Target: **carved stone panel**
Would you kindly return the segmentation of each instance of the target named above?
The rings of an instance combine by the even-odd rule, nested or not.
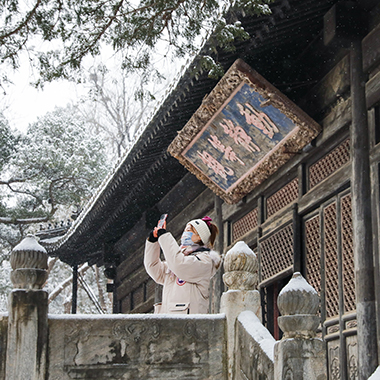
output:
[[[49,379],[59,380],[74,379],[158,379],[224,379],[225,349],[223,340],[225,319],[221,316],[210,318],[194,318],[188,317],[164,318],[151,315],[147,315],[143,317],[127,316],[115,318],[106,317],[90,318],[59,318],[50,320],[49,366]]]

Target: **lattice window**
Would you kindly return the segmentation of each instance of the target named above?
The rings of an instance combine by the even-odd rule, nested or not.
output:
[[[337,214],[335,202],[324,209],[324,219],[325,223],[324,227],[325,249],[325,275],[326,311],[327,317],[330,317],[339,315],[338,277],[337,242],[337,227],[336,218]]]
[[[352,311],[356,309],[355,290],[354,256],[353,251],[353,243],[352,234],[353,236],[352,222],[351,195],[349,194],[341,199],[341,216],[342,224],[341,228],[342,238],[342,247],[343,269],[343,285],[344,299],[345,311]]]
[[[234,223],[233,222],[232,233],[232,240],[235,241],[248,232],[256,228],[258,224],[258,210],[259,209],[255,208],[243,217]]]
[[[293,264],[293,226],[290,224],[271,236],[267,238],[260,243],[261,255],[262,277],[262,281],[292,266]]]
[[[347,139],[332,151],[326,155],[318,161],[309,167],[309,187],[312,188],[325,179],[345,164],[350,161],[350,139]]]
[[[305,230],[306,252],[306,273],[309,284],[313,286],[318,292],[320,295],[321,287],[321,264],[320,259],[321,255],[320,222],[320,218],[319,214],[305,222]]]
[[[267,218],[274,214],[278,211],[298,198],[298,178],[296,178],[290,182],[275,193],[267,199],[266,205],[267,211]]]

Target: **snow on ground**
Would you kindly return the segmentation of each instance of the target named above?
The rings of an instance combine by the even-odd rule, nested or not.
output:
[[[62,320],[71,319],[82,319],[86,320],[93,319],[101,319],[134,320],[142,320],[161,319],[159,320],[168,319],[186,319],[193,320],[191,319],[206,320],[223,320],[226,318],[225,314],[221,313],[219,314],[193,314],[189,315],[185,314],[181,315],[169,314],[100,314],[49,314],[49,318],[54,319],[64,319]]]

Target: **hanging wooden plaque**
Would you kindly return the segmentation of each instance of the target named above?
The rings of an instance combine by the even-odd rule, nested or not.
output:
[[[239,58],[231,67],[207,97],[170,145],[168,149],[169,153],[179,160],[184,166],[226,202],[232,204],[237,202],[264,181],[317,136],[321,129],[317,123],[266,80]]]

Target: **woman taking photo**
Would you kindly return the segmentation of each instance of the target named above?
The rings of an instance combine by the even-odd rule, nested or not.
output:
[[[155,227],[146,241],[144,260],[144,265],[148,274],[157,283],[163,285],[162,305],[155,305],[155,313],[190,314],[207,313],[209,304],[209,284],[211,278],[219,267],[221,260],[219,254],[212,250],[218,230],[217,226],[212,223],[212,219],[207,216],[201,219],[190,220],[186,226],[181,238],[181,245],[179,246],[170,232],[166,232],[166,221],[162,228]],[[160,261],[160,247],[164,253],[165,261]]]

